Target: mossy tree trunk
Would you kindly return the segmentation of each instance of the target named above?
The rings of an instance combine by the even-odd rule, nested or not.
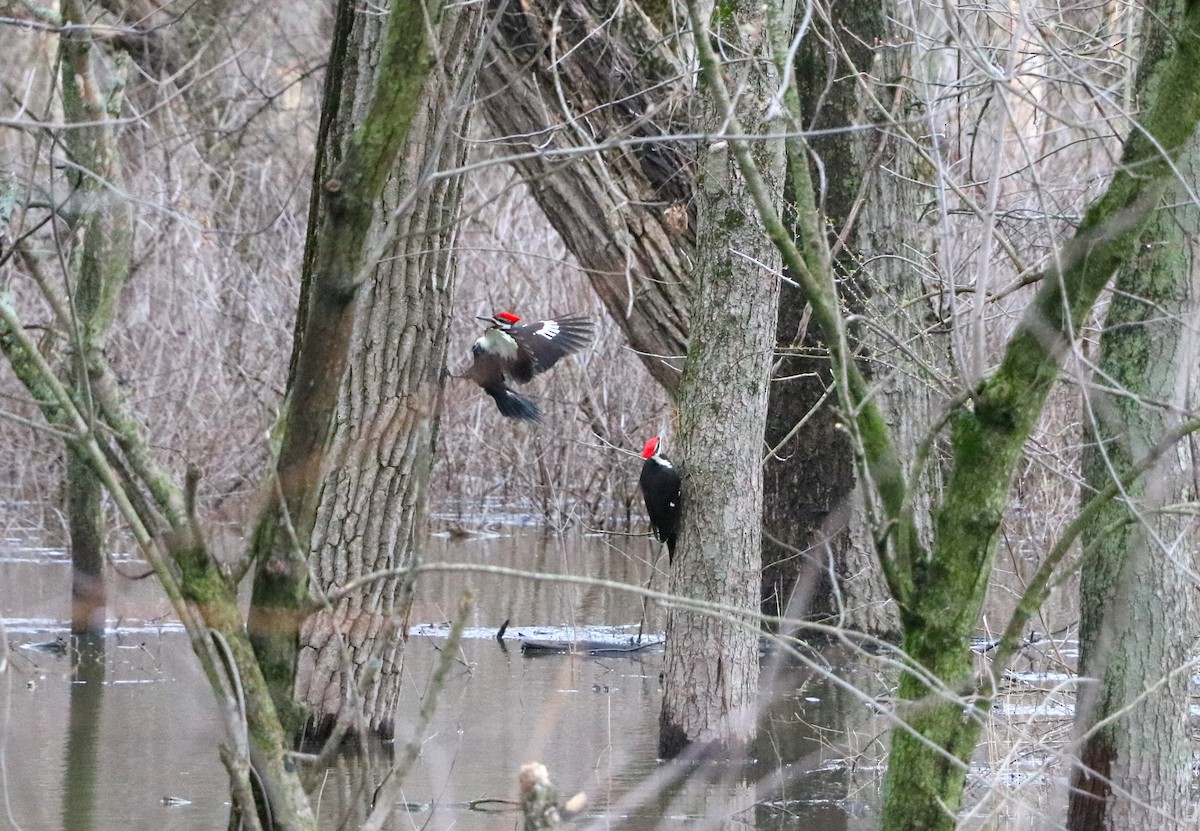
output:
[[[1194,443],[1188,442],[1124,488],[1123,498],[1109,502],[1083,534],[1079,686],[1076,708],[1079,765],[1073,770],[1067,826],[1075,831],[1113,828],[1146,829],[1163,827],[1165,817],[1183,818],[1191,814],[1192,755],[1188,707],[1189,666],[1197,634],[1194,574],[1197,537],[1194,515],[1180,507],[1195,500]],[[1165,202],[1141,237],[1136,256],[1118,273],[1102,336],[1096,376],[1085,392],[1091,440],[1084,449],[1083,474],[1091,492],[1102,491],[1110,482],[1126,480],[1137,463],[1196,410],[1200,346],[1196,335],[1200,314],[1200,270],[1196,266],[1200,213],[1190,194],[1200,172],[1200,145],[1193,136],[1178,164],[1179,178],[1167,191]],[[1182,15],[1181,3],[1153,3],[1146,16],[1148,53],[1171,48],[1165,28]],[[1144,94],[1157,82],[1153,58],[1138,80]]]
[[[276,495],[261,512],[253,543],[257,569],[248,624],[250,637],[287,729],[298,731],[305,715],[293,703],[300,628],[309,608],[309,551],[351,343],[354,335],[358,298],[375,264],[370,257],[381,200],[395,164],[413,129],[435,56],[428,36],[440,23],[440,2],[393,4],[379,42],[374,78],[359,77],[360,56],[346,50],[355,14],[367,14],[357,3],[339,2],[325,91],[321,140],[313,189],[320,191],[321,209],[311,217],[301,302],[296,329],[296,347],[285,410],[279,430]],[[351,94],[358,102],[353,126],[340,153],[332,157],[326,150],[336,134],[330,129],[341,96]]]
[[[1090,207],[1074,237],[1042,277],[1038,293],[1006,347],[1001,364],[951,416],[951,468],[942,504],[934,516],[934,541],[927,557],[922,553],[904,516],[893,537],[892,583],[901,606],[904,650],[921,671],[902,674],[897,711],[905,726],[894,731],[884,788],[883,829],[953,829],[967,769],[983,720],[964,713],[963,696],[977,692],[967,647],[981,608],[991,569],[996,534],[1014,469],[1074,337],[1115,271],[1133,256],[1147,221],[1175,176],[1172,163],[1200,123],[1200,4],[1193,3],[1171,32],[1179,47],[1157,67],[1151,62],[1142,71],[1159,71],[1160,81],[1147,98],[1144,114],[1126,142],[1121,165],[1105,194]],[[981,711],[990,699],[985,695],[976,700]]]
[[[854,142],[854,159],[866,179],[856,198],[859,215],[851,244],[857,261],[846,264],[863,310],[863,324],[851,333],[861,349],[861,365],[874,384],[874,398],[889,425],[900,458],[913,459],[946,404],[943,381],[952,364],[945,324],[936,307],[937,290],[912,263],[910,253],[935,251],[932,225],[925,212],[927,164],[919,144],[934,117],[926,105],[931,91],[913,87],[912,66],[920,58],[909,34],[924,22],[915,17],[931,13],[917,5],[885,0],[879,12],[886,21],[882,36],[872,40],[877,46],[871,73],[861,71],[869,64],[859,63],[858,83],[869,85],[869,94],[858,93],[866,108],[861,118],[875,126]],[[859,480],[850,507],[849,539],[838,562],[842,603],[856,629],[898,639],[900,628],[898,609],[888,592],[878,558],[867,499],[871,486]],[[941,484],[941,468],[934,464],[917,483],[911,514],[919,540],[931,539],[930,505]],[[863,9],[864,26],[876,21],[870,9]],[[863,564],[868,557],[875,567]]]
[[[1143,228],[1174,176],[1174,160],[1194,134],[1200,119],[1200,6],[1192,3],[1171,34],[1178,48],[1162,62],[1160,80],[1147,98],[1145,113],[1127,139],[1120,166],[1104,195],[1091,205],[1075,235],[1041,276],[1039,289],[1007,344],[999,367],[949,414],[949,474],[942,503],[934,513],[931,545],[924,546],[907,486],[912,477],[901,462],[891,431],[848,347],[844,323],[820,247],[820,226],[816,195],[803,165],[791,166],[803,254],[785,227],[765,187],[753,188],[756,207],[771,237],[810,296],[814,323],[824,331],[839,378],[838,392],[857,444],[879,530],[876,538],[889,588],[899,603],[906,656],[913,664],[900,678],[896,714],[903,723],[894,730],[883,794],[883,829],[950,829],[955,826],[968,766],[991,699],[991,686],[972,672],[969,645],[990,575],[997,531],[1017,462],[1067,353],[1100,294],[1118,268],[1132,256]],[[729,138],[747,180],[758,176],[747,140]],[[730,104],[724,109],[732,134],[746,133]],[[1010,656],[1013,633],[1008,631],[1000,654]],[[797,100],[785,96],[794,125]],[[922,453],[913,462],[925,465],[929,458]],[[1003,671],[1004,661],[997,659],[996,673]],[[701,50],[702,61],[716,61]]]
[[[879,401],[893,424],[914,424],[911,434],[897,439],[911,449],[929,421],[930,396],[920,368],[896,344],[922,344],[920,333],[926,287],[896,252],[921,247],[914,150],[893,127],[916,116],[912,93],[902,94],[912,49],[901,32],[889,30],[887,20],[899,18],[902,10],[883,0],[854,0],[837,4],[837,26],[825,27],[819,15],[811,21],[814,31],[799,44],[794,69],[802,127],[811,133],[803,160],[822,189],[819,196],[840,295],[848,312],[866,315],[869,324],[850,333],[869,359],[862,362],[864,371],[888,391]],[[766,441],[773,452],[764,465],[764,613],[781,613],[792,596],[791,616],[828,616],[847,628],[895,639],[900,623],[879,569],[867,519],[855,494],[854,450],[832,391],[836,380],[819,327],[809,325],[806,292],[794,284],[783,285],[778,326],[778,363],[772,383]]]
[[[278,481],[268,483],[268,493],[281,492],[282,500],[266,509],[254,542],[261,580],[256,582],[254,620],[249,628],[240,613],[235,570],[211,557],[194,510],[200,473],[190,471],[186,487],[180,489],[152,455],[141,426],[121,400],[120,387],[101,350],[86,353],[86,373],[64,380],[46,364],[19,316],[10,292],[0,285],[0,348],[50,425],[62,432],[71,450],[100,476],[180,617],[214,692],[227,732],[222,757],[230,773],[235,812],[247,818],[261,810],[278,829],[312,829],[317,824],[299,779],[295,760],[288,752],[294,731],[285,730],[274,702],[291,702],[296,633],[293,623],[308,610],[306,548],[296,544],[312,532],[317,484],[309,473],[320,471],[339,390],[357,294],[375,257],[369,255],[377,241],[370,237],[390,172],[410,133],[433,59],[428,34],[440,24],[438,5],[396,4],[387,17],[373,77],[363,83],[371,92],[335,166],[319,172],[325,199],[320,245],[314,245],[294,381],[283,423]],[[50,280],[38,285],[61,326],[72,329],[74,297]],[[344,90],[333,84],[329,97],[334,103]],[[354,4],[344,3],[345,14],[353,14]],[[290,647],[291,661],[279,659]],[[428,217],[433,225],[446,217]]]
[[[425,499],[433,464],[455,279],[454,253],[463,176],[432,178],[438,172],[464,164],[469,109],[474,100],[474,80],[482,7],[477,4],[447,9],[440,26],[439,65],[428,82],[403,149],[391,172],[370,237],[379,242],[382,256],[372,271],[353,331],[347,368],[339,393],[308,557],[317,592],[325,593],[366,573],[411,565],[425,536]],[[391,735],[394,705],[399,695],[401,637],[396,629],[404,601],[397,578],[373,582],[314,615],[304,626],[295,695],[309,710],[307,741],[324,741],[334,729],[361,736],[369,731]],[[344,150],[346,133],[361,111],[383,28],[377,16],[354,14],[340,61],[349,61],[329,134],[323,139],[321,168],[332,168]]]
[[[222,757],[230,774],[234,813],[249,814],[261,807],[275,819],[274,828],[303,831],[316,826],[265,680],[247,636],[236,585],[225,566],[210,555],[194,512],[199,473],[190,474],[186,490],[179,488],[151,454],[140,423],[123,403],[117,379],[102,353],[88,355],[87,390],[74,387],[77,376],[61,377],[46,363],[18,314],[10,292],[0,288],[0,347],[15,375],[39,405],[45,420],[65,436],[70,452],[89,463],[111,497],[185,627],[193,649],[213,690],[226,732]],[[68,292],[45,280],[39,286],[60,323],[70,324]],[[88,416],[93,414],[105,427],[99,431]]]
[[[682,478],[683,501],[679,542],[671,569],[671,592],[696,600],[726,604],[753,614],[759,606],[761,565],[762,459],[780,282],[780,256],[755,219],[756,209],[721,133],[725,126],[724,112],[708,91],[717,83],[738,91],[738,112],[755,131],[771,132],[767,103],[779,81],[763,29],[749,26],[759,13],[758,4],[748,3],[722,7],[731,12],[718,33],[725,47],[749,57],[697,90],[697,126],[713,136],[698,152],[697,249],[688,351],[679,394],[679,449],[676,459]],[[659,748],[662,755],[673,756],[692,743],[716,743],[732,749],[753,737],[758,685],[758,629],[746,622],[698,609],[672,608],[669,613]],[[775,199],[782,201],[785,164],[782,140],[757,141],[752,150]],[[693,21],[713,11],[688,5]]]
[[[72,238],[67,257],[69,292],[72,302],[67,361],[79,389],[88,389],[91,355],[102,354],[117,313],[120,294],[130,272],[134,232],[132,209],[125,198],[115,120],[120,113],[127,58],[121,52],[114,56],[110,73],[96,73],[94,63],[106,60],[104,54],[92,46],[87,4],[74,0],[62,4],[62,18],[67,27],[59,39],[63,112],[66,122],[82,126],[64,131],[64,144],[70,164],[68,177],[72,191],[64,212]],[[103,485],[86,459],[68,449],[65,484],[72,562],[72,633],[104,632],[106,607]],[[99,79],[107,74],[114,79],[103,89]],[[97,414],[89,407],[88,418],[94,420]]]

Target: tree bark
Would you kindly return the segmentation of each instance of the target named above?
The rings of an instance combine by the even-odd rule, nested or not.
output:
[[[738,113],[749,133],[772,132],[766,105],[778,82],[762,25],[754,35],[749,23],[759,15],[759,6],[748,3],[731,6],[732,16],[720,33],[728,47],[752,58],[720,72],[715,60],[702,66],[706,84],[695,95],[702,109],[696,124],[717,137],[699,151],[700,189],[697,194],[697,259],[688,353],[680,391],[679,465],[683,493],[679,541],[671,572],[673,593],[753,612],[758,607],[761,567],[762,455],[779,294],[780,257],[756,219],[754,202],[720,131],[725,127],[725,108],[714,99],[713,87],[727,83],[738,92]],[[669,612],[659,753],[673,757],[690,743],[715,743],[732,749],[753,737],[758,683],[758,627],[710,611],[676,608]],[[756,140],[752,149],[774,200],[783,198],[784,148],[780,140]],[[688,5],[697,38],[709,36],[697,23],[711,11]]]
[[[931,228],[923,219],[923,171],[928,169],[918,148],[923,133],[933,130],[933,116],[924,103],[936,99],[937,92],[913,87],[913,63],[921,59],[907,32],[924,31],[928,23],[916,17],[930,12],[888,0],[879,6],[886,24],[876,20],[869,8],[859,12],[868,33],[873,22],[885,26],[871,65],[864,55],[857,65],[859,83],[869,86],[869,95],[860,89],[858,99],[866,103],[865,119],[875,126],[854,143],[855,162],[866,178],[856,198],[860,217],[852,240],[859,261],[845,264],[861,297],[863,323],[853,331],[863,353],[862,366],[875,385],[874,398],[891,429],[899,457],[913,460],[946,403],[947,393],[939,385],[953,364],[947,328],[934,303],[938,289],[924,281],[922,270],[911,265],[910,252],[936,250]],[[850,541],[840,562],[840,596],[855,629],[898,639],[900,629],[899,610],[889,594],[881,571],[861,482],[850,506]],[[927,547],[932,537],[932,495],[942,491],[942,470],[936,462],[927,469],[910,495],[917,538]]]
[[[605,0],[534,1],[506,4],[491,63],[481,79],[483,110],[498,145],[517,153],[512,163],[533,185],[531,190],[542,211],[586,271],[595,290],[651,374],[674,396],[679,386],[679,357],[687,351],[689,302],[696,259],[691,142],[671,137],[696,131],[687,113],[682,60],[689,47],[675,32],[670,4],[624,2],[615,6]],[[895,634],[896,626],[871,547],[851,544],[845,532],[846,504],[854,485],[850,450],[831,404],[821,404],[827,390],[828,360],[801,347],[819,345],[803,333],[804,293],[787,288],[778,323],[779,348],[789,353],[774,373],[766,444],[776,447],[815,406],[819,412],[768,462],[764,494],[764,525],[775,540],[764,546],[763,611],[774,615],[786,606],[799,570],[828,574],[825,540],[833,546],[834,570],[847,579],[841,588],[845,626],[884,635]],[[848,216],[857,186],[862,153],[846,134],[838,134],[821,146],[838,175],[828,199],[830,209]],[[854,75],[840,57],[808,46],[816,79],[802,90],[811,105],[826,93],[827,57],[833,57],[837,78]],[[817,125],[844,125],[852,119],[854,80],[836,81],[837,94],[827,102]],[[867,1],[854,6],[855,43],[873,44],[880,15]],[[852,45],[850,53],[860,70],[869,65],[871,48]],[[827,612],[835,604],[827,584],[814,600]]]
[[[318,592],[326,592],[366,573],[410,565],[418,555],[426,534],[426,494],[433,463],[455,279],[454,254],[463,177],[430,178],[434,173],[462,166],[465,157],[469,107],[474,99],[475,59],[482,11],[478,5],[448,9],[441,22],[438,70],[428,83],[404,150],[393,169],[372,237],[387,241],[362,301],[338,402],[308,559]],[[304,626],[295,695],[309,710],[306,741],[325,741],[334,729],[392,735],[394,706],[399,694],[401,641],[397,630],[404,603],[398,579],[374,582],[309,619]],[[346,53],[361,62],[352,71],[360,83],[367,78],[381,29],[376,17],[356,14]],[[357,94],[342,95],[337,122],[352,123]],[[331,135],[324,145],[326,154],[339,154],[339,138]],[[385,228],[384,217],[397,217],[395,227]]]
[[[1197,634],[1193,581],[1196,535],[1195,516],[1174,508],[1194,494],[1194,440],[1190,439],[1125,489],[1124,498],[1110,502],[1084,533],[1081,596],[1080,657],[1076,720],[1080,764],[1073,769],[1068,818],[1070,830],[1163,828],[1167,818],[1178,818],[1182,828],[1190,814],[1191,750],[1188,722],[1188,666]],[[1196,409],[1200,272],[1195,265],[1200,211],[1191,199],[1189,185],[1200,173],[1200,146],[1194,136],[1178,165],[1180,180],[1168,190],[1165,204],[1141,238],[1137,256],[1119,272],[1101,340],[1096,379],[1086,391],[1092,441],[1084,448],[1083,473],[1090,490],[1101,491],[1110,481],[1127,477],[1134,465]],[[1149,52],[1170,49],[1163,23],[1147,14]],[[1167,26],[1180,17],[1179,3],[1163,3],[1158,11]],[[1142,72],[1138,84],[1143,91],[1155,82],[1150,72]]]
[[[285,726],[294,732],[302,726],[304,715],[293,703],[300,627],[309,607],[308,556],[327,457],[353,335],[357,300],[367,275],[379,202],[396,160],[409,137],[434,59],[427,35],[440,18],[440,4],[398,3],[390,8],[372,76],[358,79],[358,61],[365,56],[345,52],[357,5],[347,0],[340,3],[325,92],[321,160],[317,166],[314,190],[321,191],[319,216],[311,220],[297,333],[297,345],[286,407],[280,430],[276,488],[258,521],[253,544],[257,568],[248,625],[255,649]],[[355,120],[333,167],[324,154],[341,97],[369,88],[369,97],[356,97]]]
[[[982,605],[995,548],[995,538],[1016,464],[1074,337],[1113,274],[1134,254],[1147,220],[1175,176],[1173,161],[1193,136],[1200,118],[1200,6],[1193,3],[1171,33],[1179,48],[1161,62],[1160,81],[1150,93],[1142,119],[1126,140],[1121,165],[1104,195],[1090,206],[1080,227],[1042,277],[1037,294],[1008,343],[1001,364],[950,417],[952,461],[943,503],[935,517],[933,546],[928,556],[912,545],[900,548],[888,570],[901,607],[905,652],[923,673],[906,672],[901,676],[897,709],[905,728],[894,730],[884,788],[883,829],[953,829],[966,772],[983,721],[964,712],[963,696],[975,691],[968,644]],[[895,540],[913,539],[902,518]],[[985,709],[991,698],[985,694],[976,699],[976,708]]]
[[[69,0],[62,5],[63,21],[70,27],[59,38],[64,117],[68,123],[88,126],[64,131],[64,142],[71,165],[68,177],[73,191],[65,212],[76,238],[68,263],[73,316],[67,361],[80,389],[89,388],[91,356],[103,353],[117,312],[120,293],[130,273],[133,243],[133,214],[125,197],[114,117],[120,116],[126,59],[123,53],[115,55],[113,81],[103,90],[92,63],[104,57],[94,54],[83,3]],[[65,481],[72,560],[72,633],[101,633],[105,630],[106,603],[103,486],[86,460],[68,449]],[[95,410],[88,410],[88,418],[95,420]]]
[[[903,260],[892,255],[908,246],[921,249],[912,148],[892,128],[914,115],[908,110],[880,111],[880,105],[906,107],[913,96],[896,100],[911,56],[904,37],[889,38],[885,22],[901,12],[880,0],[854,0],[837,4],[837,26],[826,27],[818,14],[798,51],[794,71],[809,154],[803,160],[820,186],[819,201],[835,255],[832,263],[845,307],[870,322],[851,333],[864,348],[863,370],[880,385],[880,405],[894,425],[914,425],[897,443],[911,451],[929,420],[930,395],[910,357],[898,353],[897,343],[924,343],[918,334],[926,321],[906,310],[922,308],[927,289]],[[799,287],[783,285],[778,326],[778,363],[772,380],[766,442],[774,451],[765,463],[763,608],[765,613],[782,613],[800,578],[788,617],[825,615],[846,628],[892,639],[898,638],[899,618],[879,569],[869,521],[856,494],[853,449],[831,390],[835,380],[820,329],[808,326],[807,297]],[[800,419],[808,419],[802,430],[794,430]],[[857,129],[875,123],[877,130]],[[873,83],[870,97],[862,89]]]
[[[674,394],[687,341],[687,317],[695,236],[690,143],[674,138],[688,129],[683,63],[672,48],[673,36],[659,29],[636,2],[614,4],[608,0],[532,0],[520,3],[496,0],[503,12],[488,66],[480,77],[481,110],[492,127],[495,144],[514,154],[512,163],[533,185],[531,190],[546,217],[587,272],[592,285],[651,374]]]

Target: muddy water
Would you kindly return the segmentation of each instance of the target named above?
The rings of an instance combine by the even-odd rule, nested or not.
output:
[[[662,632],[663,613],[622,591],[459,573],[422,576],[405,663],[406,688],[398,716],[398,744],[409,739],[405,729],[426,695],[444,640],[445,625],[466,590],[474,596],[467,633],[404,791],[392,828],[508,829],[521,826],[510,805],[520,764],[540,760],[563,789],[589,795],[583,827],[645,829],[713,827],[850,829],[872,828],[883,726],[871,703],[887,681],[877,670],[834,652],[807,656],[862,691],[847,690],[796,661],[765,661],[764,687],[771,690],[762,719],[762,738],[743,765],[662,763],[655,758],[662,661],[661,646],[626,655],[532,657],[521,653],[521,636],[630,639],[645,615],[645,633]],[[0,813],[21,829],[203,829],[224,827],[228,813],[226,776],[216,753],[222,738],[211,697],[186,640],[153,581],[112,575],[109,635],[93,644],[67,638],[69,568],[64,552],[19,543],[0,548],[0,614],[10,646],[10,670],[0,677]],[[645,541],[616,536],[542,535],[535,530],[509,529],[497,537],[431,538],[425,562],[468,562],[645,584],[655,552]],[[333,770],[319,782],[322,828],[336,828],[363,808],[347,795],[345,770]],[[119,563],[126,576],[145,572],[138,562]],[[492,636],[505,619],[511,621],[504,644]],[[656,573],[653,585],[665,588],[665,575]]]

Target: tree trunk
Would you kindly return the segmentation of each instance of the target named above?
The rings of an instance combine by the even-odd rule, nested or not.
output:
[[[240,610],[237,588],[226,567],[211,556],[203,540],[194,510],[198,473],[189,471],[186,493],[179,489],[150,453],[140,423],[121,402],[116,379],[102,355],[90,362],[94,382],[87,392],[106,428],[103,432],[91,429],[75,402],[76,395],[48,366],[18,315],[9,292],[0,289],[0,347],[14,373],[33,397],[47,422],[65,436],[73,453],[89,460],[119,507],[142,553],[146,556],[184,626],[223,716],[228,744],[223,757],[230,774],[234,809],[253,812],[257,803],[275,819],[274,829],[302,831],[316,827],[265,680],[253,652]],[[50,307],[65,310],[71,303],[61,287],[45,280],[40,287]],[[257,788],[251,793],[250,768]]]
[[[481,15],[478,5],[447,10],[441,25],[439,71],[426,90],[408,140],[384,195],[381,217],[398,216],[395,228],[378,221],[372,235],[387,242],[361,305],[337,409],[311,545],[310,564],[319,591],[325,592],[369,572],[406,566],[416,559],[426,534],[426,492],[433,464],[455,279],[454,251],[463,177],[430,178],[432,174],[464,164],[469,106],[474,100],[474,65]],[[342,718],[342,727],[360,735],[370,729],[390,737],[400,678],[398,621],[407,597],[398,597],[398,579],[374,582],[309,619],[304,628],[295,696],[310,710],[305,740],[324,741]],[[350,55],[359,56],[360,80],[377,47],[380,26],[373,15],[357,15],[348,43]],[[340,103],[349,117],[355,96],[346,95]],[[325,143],[326,153],[337,153],[336,139]]]
[[[909,253],[936,250],[929,225],[923,221],[922,153],[917,149],[922,133],[932,130],[932,117],[923,102],[936,99],[936,93],[912,87],[912,64],[918,60],[917,48],[905,34],[927,24],[911,16],[911,4],[886,1],[879,5],[887,24],[882,35],[872,41],[887,44],[877,50],[871,97],[860,93],[860,100],[878,102],[866,110],[866,118],[878,126],[855,144],[857,166],[867,174],[862,191],[856,243],[859,264],[847,268],[861,270],[854,287],[862,292],[865,325],[855,333],[866,357],[862,364],[875,385],[875,399],[891,428],[899,457],[913,460],[921,443],[935,423],[947,396],[938,386],[952,364],[949,341],[935,305],[936,289],[925,282],[922,269],[912,267]],[[896,637],[900,629],[899,613],[883,580],[861,487],[851,502],[850,541],[841,560],[840,593],[853,629]],[[916,492],[910,495],[918,539],[927,547],[932,537],[932,494],[941,492],[941,469],[934,463],[916,485]],[[870,9],[860,12],[871,22]]]
[[[480,77],[482,110],[493,130],[495,143],[514,154],[513,165],[534,185],[530,188],[546,217],[587,272],[592,285],[651,374],[673,394],[678,387],[682,357],[687,347],[687,317],[695,230],[689,145],[670,137],[687,130],[683,64],[672,48],[673,44],[635,2],[614,4],[609,0],[495,0],[504,9],[488,65]]]
[[[725,141],[718,137],[699,150],[700,189],[697,195],[697,259],[688,353],[680,391],[679,465],[683,493],[679,541],[671,572],[673,593],[696,600],[727,604],[750,612],[758,608],[761,567],[762,454],[779,294],[780,257],[758,222],[755,206]],[[753,737],[758,683],[758,627],[704,610],[673,608],[668,615],[663,707],[660,722],[660,754],[671,757],[693,742],[738,746]],[[759,13],[757,4],[734,5],[731,19],[720,34],[752,59],[726,70],[729,85],[738,91],[738,111],[749,133],[770,132],[766,104],[778,83],[762,26],[755,35],[749,24]],[[781,140],[756,141],[752,150],[775,200],[783,198],[784,150]],[[724,109],[713,100],[712,85],[727,83],[715,64],[705,69],[706,83],[695,95],[703,111],[696,122],[707,133],[719,135],[725,124]],[[709,11],[688,7],[693,24]]]
[[[872,92],[889,105],[895,94],[888,81],[904,76],[909,50],[894,46],[877,51],[877,43],[905,43],[904,38],[887,39],[885,5],[881,0],[857,0],[837,4],[838,26],[803,39],[794,70],[804,128],[814,133],[807,141],[813,180],[821,183],[820,201],[833,244],[840,239],[833,265],[845,307],[879,323],[851,333],[866,347],[864,370],[886,386],[880,403],[893,424],[913,424],[910,436],[919,436],[928,422],[929,393],[909,367],[892,372],[902,362],[894,343],[912,341],[924,321],[900,310],[920,306],[925,289],[917,275],[891,254],[908,246],[920,248],[914,218],[919,216],[911,147],[895,138],[890,125],[908,113],[879,112],[859,87],[878,64],[883,80]],[[783,286],[778,327],[779,362],[772,383],[766,442],[775,451],[765,463],[763,608],[767,614],[782,612],[800,574],[800,583],[788,617],[826,615],[845,628],[897,639],[900,621],[881,574],[861,499],[856,498],[853,450],[832,394],[833,374],[819,328],[808,326],[807,297],[797,286]],[[868,122],[879,123],[882,130],[853,130]],[[803,417],[808,420],[800,432],[794,429]]]
[[[950,417],[952,466],[942,505],[935,515],[933,546],[927,557],[913,546],[899,549],[889,568],[901,608],[905,652],[924,673],[906,672],[901,676],[897,712],[906,725],[894,731],[884,786],[883,829],[953,829],[967,770],[983,722],[965,707],[962,696],[976,693],[968,647],[982,605],[995,548],[995,538],[1016,464],[1074,337],[1114,273],[1133,255],[1149,216],[1174,178],[1173,161],[1193,136],[1200,118],[1200,87],[1194,82],[1200,62],[1200,6],[1190,3],[1186,17],[1171,29],[1178,50],[1161,61],[1161,80],[1148,96],[1142,119],[1126,140],[1121,165],[1103,196],[1091,204],[1072,241],[1064,247],[1040,281],[1039,290],[1008,343],[1000,366],[976,388],[970,402],[955,408]],[[895,540],[912,539],[901,520]],[[975,708],[983,712],[991,699],[978,695]]]
[[[68,265],[74,316],[68,358],[79,389],[88,388],[92,356],[102,354],[117,312],[120,293],[130,271],[133,242],[133,220],[131,206],[123,196],[124,188],[115,128],[110,119],[120,115],[126,58],[122,53],[115,58],[114,81],[103,91],[92,63],[104,58],[94,54],[83,3],[69,0],[61,7],[65,24],[79,24],[60,35],[64,118],[70,123],[90,126],[64,131],[64,142],[72,167],[69,176],[74,193],[65,212],[77,237]],[[68,449],[65,480],[72,559],[72,633],[103,633],[105,626],[106,605],[103,486],[88,463]],[[94,421],[95,412],[86,413]]]
[[[681,54],[687,53],[668,4],[611,3],[604,0],[533,1],[506,4],[491,63],[479,82],[496,143],[519,154],[512,163],[531,183],[538,205],[588,274],[594,288],[649,371],[673,395],[679,387],[679,359],[688,349],[688,298],[693,290],[692,264],[696,261],[690,143],[668,137],[695,131],[688,119]],[[849,581],[841,587],[845,626],[887,636],[896,632],[895,614],[887,608],[876,560],[868,547],[849,545],[846,533],[828,534],[846,525],[844,506],[853,487],[850,450],[830,405],[820,405],[827,389],[828,360],[804,351],[802,292],[786,289],[778,323],[779,347],[792,351],[774,374],[767,432],[767,446],[776,447],[815,406],[819,413],[768,462],[764,489],[764,523],[774,540],[764,546],[763,608],[768,614],[782,611],[805,562],[822,575],[830,571],[822,542],[831,535],[835,570]],[[858,183],[854,141],[843,134],[830,138],[823,150],[837,155],[838,182],[828,201],[846,216]],[[862,69],[870,65],[870,50],[855,43],[873,44],[879,16],[868,1],[855,7],[857,39],[850,51]],[[848,124],[853,107],[853,81],[843,81],[818,124]],[[818,79],[803,88],[810,103],[825,94],[826,56],[814,48],[813,68]],[[819,608],[833,608],[827,585],[816,600]],[[837,77],[853,74],[839,61]]]
[[[440,4],[395,3],[391,8],[377,47],[369,53],[349,53],[347,45],[355,15],[372,16],[348,0],[340,3],[327,77],[313,199],[321,206],[312,212],[289,396],[281,425],[276,487],[260,516],[253,543],[257,564],[248,628],[280,716],[288,730],[299,730],[305,717],[293,704],[300,626],[309,608],[308,555],[347,364],[347,354],[353,338],[357,299],[371,267],[381,198],[396,161],[410,135],[434,60],[428,34],[440,19]],[[333,126],[353,113],[353,121]],[[346,135],[344,143],[335,142],[339,132]]]
[[[1073,769],[1067,827],[1074,830],[1163,828],[1166,818],[1178,818],[1180,828],[1190,824],[1192,755],[1188,725],[1188,667],[1197,633],[1193,581],[1196,538],[1195,517],[1171,507],[1194,495],[1194,440],[1189,440],[1124,489],[1124,499],[1111,501],[1084,533],[1081,591],[1080,660],[1076,720],[1080,764]],[[1086,392],[1093,441],[1084,447],[1083,472],[1090,491],[1101,491],[1112,479],[1126,479],[1134,465],[1196,410],[1200,271],[1195,265],[1200,212],[1188,193],[1200,170],[1200,146],[1194,137],[1178,164],[1181,180],[1168,190],[1164,207],[1141,238],[1137,255],[1118,275],[1101,342],[1096,379]],[[1150,50],[1168,49],[1163,26],[1148,14]],[[1179,18],[1178,3],[1159,10],[1171,21]],[[1153,82],[1147,72],[1138,77],[1142,90]]]

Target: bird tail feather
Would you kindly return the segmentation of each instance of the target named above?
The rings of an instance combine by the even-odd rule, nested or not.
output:
[[[538,407],[530,398],[521,395],[509,389],[505,389],[493,392],[489,390],[489,394],[493,397],[501,413],[504,417],[537,423],[541,423],[541,417]]]

